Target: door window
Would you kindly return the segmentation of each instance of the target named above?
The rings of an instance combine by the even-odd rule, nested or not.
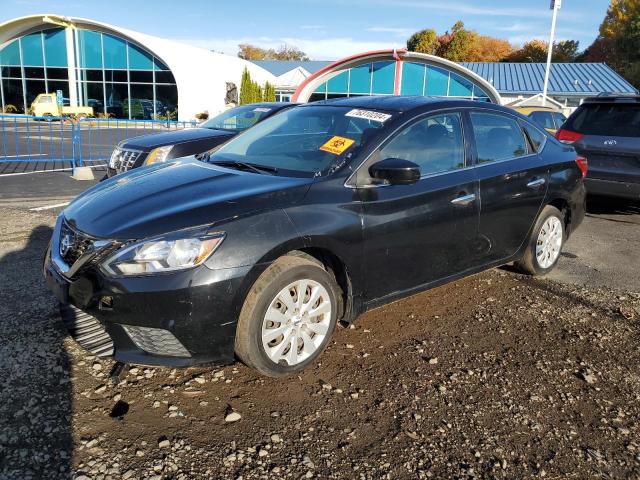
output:
[[[525,130],[530,140],[533,147],[536,152],[540,152],[545,140],[545,135],[539,130],[530,124],[522,122],[524,130]]]
[[[479,164],[509,159],[527,155],[528,151],[526,141],[522,131],[517,121],[509,116],[499,114],[489,113],[472,112],[471,117],[478,157]]]
[[[446,114],[435,115],[419,121],[402,130],[388,143],[380,150],[380,159],[399,158],[413,162],[420,166],[422,175],[426,175],[444,172],[461,168],[465,166],[464,145],[460,113],[448,113]]]

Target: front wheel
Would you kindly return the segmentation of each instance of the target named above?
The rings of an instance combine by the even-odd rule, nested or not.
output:
[[[548,274],[555,266],[559,258],[566,238],[564,226],[564,216],[558,209],[550,205],[544,207],[537,220],[528,243],[527,248],[521,260],[516,262],[516,266],[525,273],[538,276]]]
[[[338,310],[339,289],[333,276],[319,262],[303,257],[287,255],[274,262],[258,279],[247,296],[241,312],[236,333],[235,350],[239,358],[249,366],[268,376],[277,377],[299,372],[317,359],[327,345],[336,326]]]

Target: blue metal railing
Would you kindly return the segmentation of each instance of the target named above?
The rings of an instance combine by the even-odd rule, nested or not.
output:
[[[141,120],[95,119],[91,118],[76,120],[0,114],[0,167],[10,164],[40,163],[49,168],[74,168],[78,166],[92,166],[106,164],[114,148],[119,142],[136,136],[182,129],[196,126],[197,122],[183,122],[160,120]]]

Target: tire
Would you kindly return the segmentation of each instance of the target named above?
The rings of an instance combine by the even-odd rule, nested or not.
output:
[[[301,371],[316,360],[329,342],[336,325],[339,307],[340,290],[332,274],[325,270],[319,262],[300,256],[287,255],[277,260],[261,274],[252,287],[245,300],[240,315],[235,338],[235,353],[247,365],[267,376],[280,377]],[[305,291],[301,307],[297,302],[299,296],[297,292],[302,289]],[[294,338],[296,343],[296,355],[291,355]],[[317,295],[316,299],[310,305],[311,295]],[[295,314],[296,308],[300,308],[301,315]],[[314,316],[308,313],[321,312]]]
[[[547,205],[543,209],[537,219],[531,235],[528,241],[527,247],[522,259],[516,262],[515,266],[524,273],[536,276],[545,275],[554,269],[560,257],[563,245],[566,239],[565,222],[563,213],[559,210],[551,205]],[[548,243],[544,245],[545,240]]]

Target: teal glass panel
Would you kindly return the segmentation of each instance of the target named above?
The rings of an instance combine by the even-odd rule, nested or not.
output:
[[[471,97],[473,90],[473,84],[469,81],[458,75],[451,72],[451,78],[449,92],[449,96],[456,97]]]
[[[345,71],[330,79],[327,83],[327,91],[330,93],[342,93],[346,94],[348,90],[348,78],[349,72]]]
[[[414,63],[406,62],[403,65],[401,87],[400,95],[423,95],[425,71],[426,65]]]
[[[24,35],[21,39],[22,56],[23,66],[43,66],[43,53],[42,36],[40,32]]]
[[[0,51],[0,65],[20,66],[20,56],[18,39],[9,44]]]
[[[350,72],[350,81],[349,90],[350,94],[370,94],[371,70],[371,64],[367,64],[358,67],[352,68]]]
[[[110,69],[127,69],[127,45],[125,41],[119,38],[106,34],[103,35],[104,58],[105,68]]]
[[[323,83],[313,92],[316,93],[322,93],[322,94],[326,93],[327,83]]]
[[[488,95],[478,86],[474,84],[473,89],[474,94],[474,98],[480,100],[488,99]]]
[[[391,61],[387,61],[385,62],[375,62],[372,66],[372,73],[373,77],[372,82],[372,94],[394,94],[395,70],[395,62]]]
[[[67,56],[65,32],[61,29],[56,29],[54,30],[48,30],[43,32],[44,38],[45,60],[47,67],[67,67]]]
[[[79,57],[79,63],[82,68],[102,68],[101,39],[101,35],[96,32],[84,30],[78,31]]]
[[[132,44],[128,44],[129,64],[129,68],[133,70],[153,70],[153,60],[152,56]]]
[[[430,96],[447,96],[448,92],[449,72],[438,67],[428,66],[427,69],[427,74],[425,91],[425,95]]]
[[[153,59],[154,65],[154,70],[158,71],[165,70],[169,70],[169,68],[161,61],[157,58],[154,57]]]

